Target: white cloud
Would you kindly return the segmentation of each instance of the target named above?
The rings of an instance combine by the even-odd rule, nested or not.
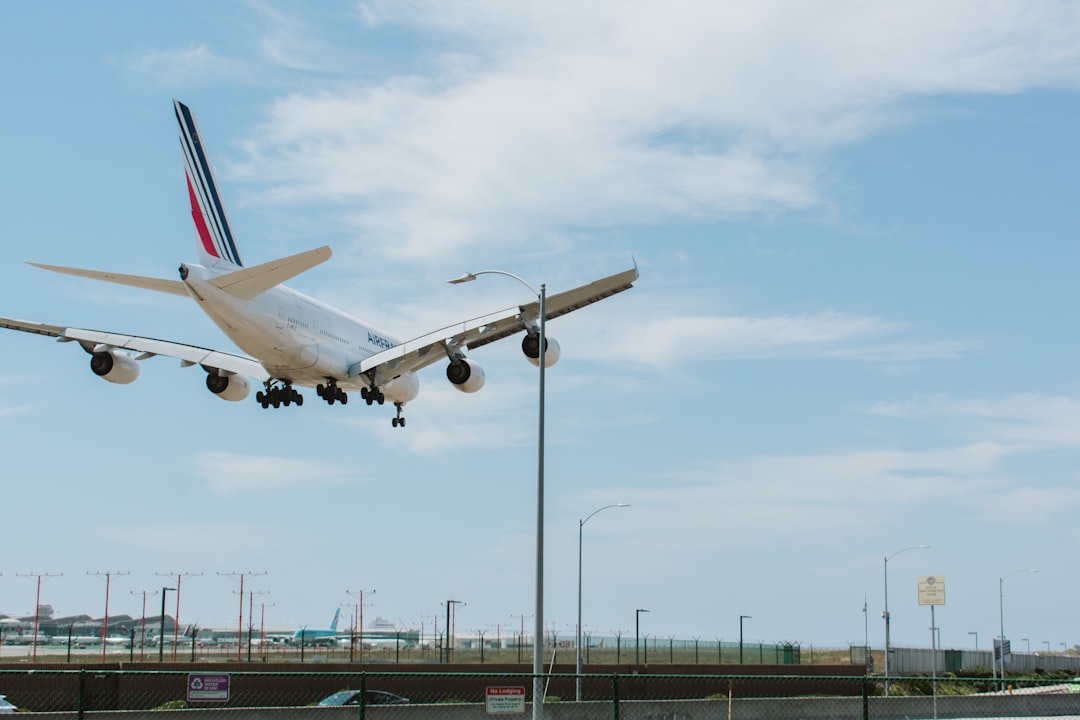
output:
[[[239,493],[252,493],[295,488],[309,488],[318,486],[351,483],[360,481],[354,471],[334,464],[315,460],[302,460],[279,456],[267,456],[244,455],[222,452],[204,452],[196,455],[193,461],[197,473],[205,480],[210,491],[219,495],[229,495]]]
[[[874,414],[908,419],[931,418],[957,418],[974,422],[969,432],[977,432],[1005,442],[1029,444],[1040,447],[1072,447],[1080,445],[1080,435],[1076,432],[1080,424],[1080,398],[1034,394],[1017,394],[999,399],[978,399],[962,400],[943,395],[921,397],[906,403],[880,403],[871,410]]]
[[[166,50],[146,50],[131,54],[120,61],[127,71],[149,78],[160,86],[174,88],[179,86],[196,87],[221,83],[226,78],[233,79],[254,78],[257,74],[257,67],[248,61],[222,56],[215,53],[204,45],[189,45],[182,48]]]
[[[274,184],[267,201],[315,197],[351,205],[366,245],[394,258],[438,260],[474,245],[508,245],[546,237],[559,227],[627,221],[646,223],[669,217],[712,217],[751,210],[816,206],[822,151],[864,137],[904,118],[896,107],[910,98],[945,92],[1016,92],[1032,87],[1077,86],[1080,50],[1072,40],[1080,23],[1078,8],[1061,3],[1009,4],[912,2],[900,4],[676,3],[505,4],[483,1],[460,3],[364,4],[360,14],[369,25],[393,25],[439,36],[447,50],[429,63],[427,75],[398,76],[341,92],[291,96],[277,104],[262,135],[251,142],[247,172]]]

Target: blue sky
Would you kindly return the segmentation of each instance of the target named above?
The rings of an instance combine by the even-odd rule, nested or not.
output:
[[[37,271],[24,260],[168,277],[196,256],[171,99],[182,99],[197,113],[245,259],[252,264],[330,243],[335,258],[291,283],[405,338],[529,299],[522,286],[497,276],[459,287],[444,282],[468,270],[503,268],[556,292],[638,264],[642,276],[634,290],[549,324],[564,353],[547,378],[546,620],[549,630],[572,635],[576,614],[578,520],[602,505],[624,502],[585,525],[585,630],[633,632],[635,608],[648,608],[643,635],[736,639],[742,614],[747,639],[835,646],[863,642],[865,597],[872,645],[882,646],[883,557],[908,546],[930,544],[888,562],[894,643],[928,645],[929,610],[915,603],[918,575],[945,575],[947,604],[936,612],[945,647],[987,646],[999,623],[999,577],[1034,567],[1004,582],[1005,634],[1036,646],[1080,643],[1075,620],[1080,394],[1075,324],[1080,132],[1080,6],[1067,3],[634,3],[364,2],[195,2],[178,5],[128,2],[12,4],[0,29],[5,112],[0,114],[7,265],[0,269],[0,315],[232,348],[190,301]],[[104,612],[104,571],[125,571],[111,585],[110,613],[141,613],[141,595],[183,570],[182,622],[235,627],[240,571],[266,572],[250,580],[271,627],[321,626],[365,590],[365,616],[428,629],[453,597],[459,631],[515,627],[533,608],[536,463],[536,373],[512,341],[476,351],[488,383],[476,396],[456,393],[436,366],[424,372],[406,431],[391,429],[388,409],[315,403],[276,412],[214,399],[199,372],[162,358],[147,361],[136,384],[115,387],[92,376],[79,349],[16,332],[0,335],[0,419],[5,465],[0,612],[31,613],[36,586],[19,573],[64,573],[43,583],[42,599],[62,614]]]

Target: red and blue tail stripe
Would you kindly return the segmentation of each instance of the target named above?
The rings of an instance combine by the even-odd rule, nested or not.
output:
[[[174,103],[179,129],[179,135],[183,153],[192,214],[200,242],[200,252],[209,260],[223,260],[237,266],[243,265],[236,246],[226,212],[218,191],[216,179],[206,151],[202,144],[196,120],[189,107],[174,99]]]

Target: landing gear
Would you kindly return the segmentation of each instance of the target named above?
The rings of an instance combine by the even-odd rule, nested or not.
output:
[[[395,405],[397,412],[397,416],[392,419],[392,426],[404,428],[406,424],[406,418],[401,415],[404,403],[396,402]]]
[[[360,392],[361,396],[369,406],[375,403],[382,405],[385,401],[385,397],[381,390],[376,386],[370,387],[372,388],[362,387]]]
[[[303,406],[303,396],[293,388],[291,382],[287,381],[279,385],[276,380],[267,380],[265,384],[265,391],[256,392],[256,400],[265,410],[271,406],[278,408],[282,405],[288,406],[292,404]]]
[[[338,401],[343,405],[347,404],[348,400],[348,394],[338,386],[335,379],[330,378],[327,385],[319,384],[316,388],[317,395],[331,405]]]

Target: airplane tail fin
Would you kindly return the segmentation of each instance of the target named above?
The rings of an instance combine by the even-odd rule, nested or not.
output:
[[[178,100],[173,100],[179,128],[179,137],[183,152],[186,178],[192,214],[198,238],[198,249],[201,260],[205,265],[232,268],[243,267],[233,236],[225,208],[220,196],[215,175],[201,138],[196,120],[190,109]]]
[[[340,608],[336,608],[334,616],[330,626],[330,630],[336,632],[339,619],[340,615]]]

